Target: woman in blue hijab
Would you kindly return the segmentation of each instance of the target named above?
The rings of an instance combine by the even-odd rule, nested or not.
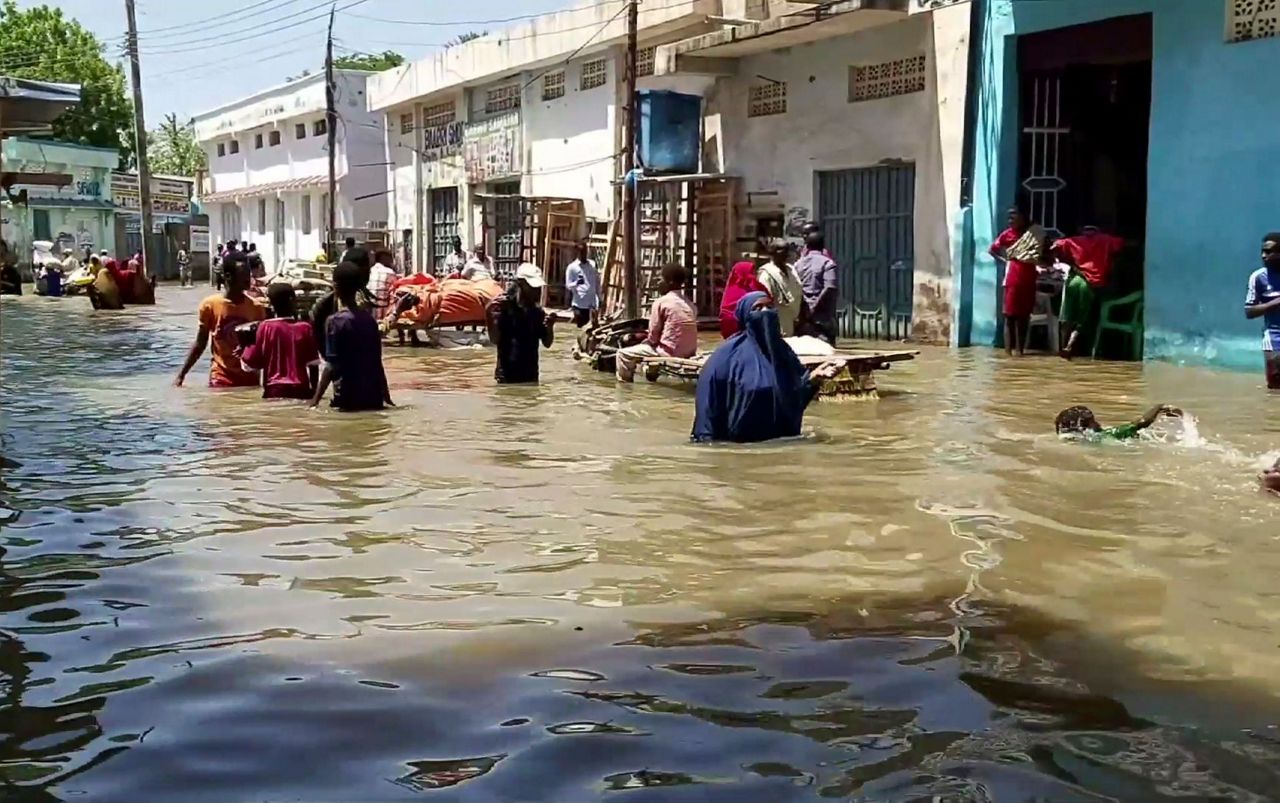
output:
[[[744,295],[735,308],[739,331],[723,343],[710,357],[701,372],[697,383],[696,410],[692,439],[697,442],[726,441],[744,443],[799,436],[805,409],[816,393],[821,381],[833,378],[841,368],[840,363],[828,362],[808,373],[782,337],[778,313],[766,293],[755,292]]]

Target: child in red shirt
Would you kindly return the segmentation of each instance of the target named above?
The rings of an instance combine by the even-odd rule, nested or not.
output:
[[[294,287],[285,283],[274,283],[267,288],[267,295],[275,317],[258,325],[254,342],[240,351],[240,360],[249,368],[263,371],[264,398],[310,399],[314,389],[308,373],[308,365],[319,358],[311,323],[297,320]]]
[[[1046,235],[1042,227],[1032,222],[1019,207],[1009,209],[1008,220],[1009,227],[1001,233],[991,246],[989,252],[992,256],[1007,261],[1004,283],[1003,312],[1006,327],[1005,348],[1011,356],[1016,346],[1019,355],[1024,354],[1031,316],[1035,308],[1039,266],[1045,257],[1044,250]]]

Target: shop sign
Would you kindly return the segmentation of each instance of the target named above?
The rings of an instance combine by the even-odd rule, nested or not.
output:
[[[466,176],[469,183],[481,183],[520,174],[522,170],[522,149],[519,111],[511,111],[480,122],[465,124],[463,136],[463,152]]]
[[[189,230],[190,238],[190,247],[192,252],[199,252],[210,253],[210,232],[208,226],[202,226],[192,225]]]
[[[436,160],[459,153],[464,137],[465,124],[459,121],[425,128],[423,132],[423,158],[429,160]]]
[[[181,216],[190,214],[190,199],[192,184],[187,182],[153,178],[151,184],[153,214],[162,214]],[[116,206],[122,210],[136,212],[141,208],[137,175],[131,173],[113,172],[111,178],[113,199]]]

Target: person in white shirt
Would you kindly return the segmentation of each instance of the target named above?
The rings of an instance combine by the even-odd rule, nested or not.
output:
[[[486,254],[483,243],[479,243],[462,271],[462,278],[477,281],[493,280],[494,272],[493,260]]]
[[[394,256],[392,252],[386,249],[379,249],[375,254],[375,262],[370,271],[370,276],[367,287],[374,300],[372,312],[376,320],[382,320],[390,310],[391,306],[392,286],[398,277],[394,267]]]
[[[63,258],[61,265],[64,277],[69,275],[80,268],[80,264],[71,248],[65,248],[63,251]]]
[[[590,322],[592,313],[599,308],[599,274],[596,266],[590,258],[587,241],[578,241],[575,252],[576,259],[566,267],[566,287],[575,325],[580,329]]]
[[[469,258],[467,253],[462,247],[462,241],[460,237],[454,236],[451,240],[452,251],[445,257],[443,264],[444,277],[447,277],[456,273],[460,275],[465,267]]]

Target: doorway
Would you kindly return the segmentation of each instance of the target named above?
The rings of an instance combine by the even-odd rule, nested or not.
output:
[[[914,244],[914,208],[915,164],[903,163],[856,169],[818,172],[816,176],[817,216],[833,259],[839,267],[839,291],[838,332],[841,337],[865,339],[904,340],[910,336],[912,319]]]
[[[1018,42],[1019,84],[1019,201],[1052,238],[1075,236],[1088,225],[1124,239],[1128,246],[1116,257],[1103,298],[1119,298],[1143,291],[1147,205],[1147,173],[1152,85],[1152,17],[1145,13],[1022,36]]]
[[[429,195],[430,211],[430,259],[437,277],[445,275],[444,264],[447,257],[452,251],[452,239],[459,234],[459,192],[456,186],[432,188]],[[464,248],[470,247],[470,243],[464,243]]]
[[[520,196],[520,181],[490,183],[490,192],[494,195],[511,197],[496,200],[494,208],[494,232],[495,238],[492,256],[495,269],[495,277],[503,281],[510,280],[514,275],[516,269],[523,259],[523,239],[524,225],[523,200]]]

